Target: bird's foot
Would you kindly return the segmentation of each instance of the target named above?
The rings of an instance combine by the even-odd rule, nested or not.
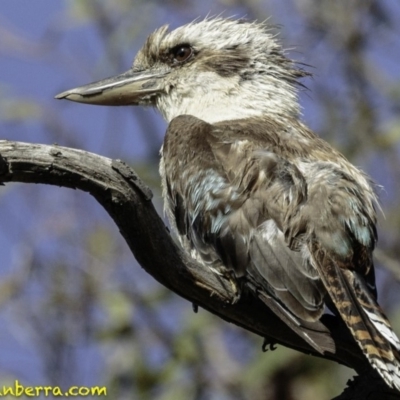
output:
[[[263,352],[267,352],[268,350],[273,351],[277,349],[277,344],[276,342],[271,340],[271,339],[265,337],[262,346],[262,350]]]

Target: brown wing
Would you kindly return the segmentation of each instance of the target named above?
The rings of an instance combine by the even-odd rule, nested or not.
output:
[[[307,199],[307,183],[297,167],[281,156],[268,150],[272,145],[267,141],[253,140],[248,134],[241,136],[235,131],[227,133],[226,128],[221,139],[221,132],[218,128],[210,137],[211,149],[217,160],[223,166],[230,183],[242,193],[245,200],[226,220],[219,234],[219,240],[223,241],[228,232],[234,236],[240,235],[245,221],[249,227],[245,231],[247,236],[246,247],[248,261],[245,268],[250,280],[258,287],[262,288],[279,301],[294,315],[302,320],[315,321],[323,314],[325,290],[317,272],[303,256],[294,243],[289,247],[284,235],[284,227]]]
[[[304,181],[298,169],[277,155],[264,150],[250,141],[221,142],[211,126],[195,118],[186,116],[173,121],[169,126],[164,147],[166,190],[168,194],[170,213],[183,240],[189,250],[194,250],[204,263],[215,269],[234,271],[238,278],[243,277],[269,307],[298,334],[320,352],[333,350],[334,345],[325,328],[317,321],[323,311],[323,296],[325,292],[317,274],[302,258],[300,253],[289,248],[282,233],[281,201],[290,209],[303,201],[306,189]]]

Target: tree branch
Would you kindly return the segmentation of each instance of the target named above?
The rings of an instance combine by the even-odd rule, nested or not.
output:
[[[343,324],[335,316],[325,315],[321,320],[335,343],[336,350],[322,355],[317,352],[295,334],[260,301],[250,293],[246,293],[235,305],[230,304],[234,294],[230,284],[195,262],[190,258],[174,243],[167,229],[151,203],[151,192],[128,165],[118,160],[113,160],[83,151],[70,148],[5,141],[0,141],[0,183],[11,182],[41,183],[79,189],[89,193],[102,205],[117,225],[133,254],[142,267],[160,283],[191,302],[202,307],[229,322],[233,323],[270,340],[305,353],[329,359],[353,368],[360,374],[370,373],[370,368],[363,355]]]

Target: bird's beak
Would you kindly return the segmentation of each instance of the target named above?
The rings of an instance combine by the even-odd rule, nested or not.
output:
[[[99,105],[136,105],[144,101],[147,101],[157,94],[164,92],[165,88],[164,83],[162,78],[169,73],[166,71],[153,71],[149,70],[137,72],[131,69],[125,73],[99,81],[63,92],[55,96],[56,99],[67,99],[76,102]]]

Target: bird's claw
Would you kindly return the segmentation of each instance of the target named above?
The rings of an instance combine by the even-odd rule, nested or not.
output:
[[[262,346],[262,350],[263,352],[267,352],[268,350],[273,351],[277,349],[277,343],[268,338],[264,338],[264,340]]]

